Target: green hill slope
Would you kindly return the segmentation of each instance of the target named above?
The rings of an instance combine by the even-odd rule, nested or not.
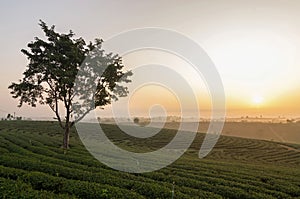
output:
[[[133,174],[116,171],[107,167],[92,157],[81,143],[73,128],[70,149],[66,154],[60,147],[62,140],[62,132],[55,122],[11,121],[0,121],[0,198],[171,198],[173,182],[175,183],[175,198],[295,198],[300,197],[300,158],[299,145],[286,144],[264,141],[222,136],[213,151],[204,159],[198,159],[198,151],[204,135],[200,133],[184,156],[171,165],[159,171],[142,174]],[[144,140],[130,138],[121,132],[115,125],[102,125],[108,136],[118,145],[128,150],[137,150],[141,152],[154,150],[166,144],[174,135],[176,131],[166,129],[153,137]]]

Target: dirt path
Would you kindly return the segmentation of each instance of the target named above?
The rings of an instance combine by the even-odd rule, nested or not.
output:
[[[288,150],[295,151],[296,152],[300,152],[300,149],[297,149],[286,145],[280,144],[278,145],[280,146],[287,149]]]

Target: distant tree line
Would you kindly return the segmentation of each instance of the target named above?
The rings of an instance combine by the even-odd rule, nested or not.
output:
[[[7,118],[2,118],[2,120],[21,120],[24,119],[20,116],[16,116],[13,114],[8,113],[6,117]]]

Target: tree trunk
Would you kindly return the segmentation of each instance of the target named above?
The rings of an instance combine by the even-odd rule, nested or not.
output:
[[[70,131],[70,126],[68,125],[66,125],[64,136],[63,141],[63,149],[69,149],[69,145]]]

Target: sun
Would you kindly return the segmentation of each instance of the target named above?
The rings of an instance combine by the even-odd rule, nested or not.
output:
[[[255,105],[259,105],[263,103],[264,99],[263,97],[259,95],[255,95],[254,97],[253,95],[252,101]]]

